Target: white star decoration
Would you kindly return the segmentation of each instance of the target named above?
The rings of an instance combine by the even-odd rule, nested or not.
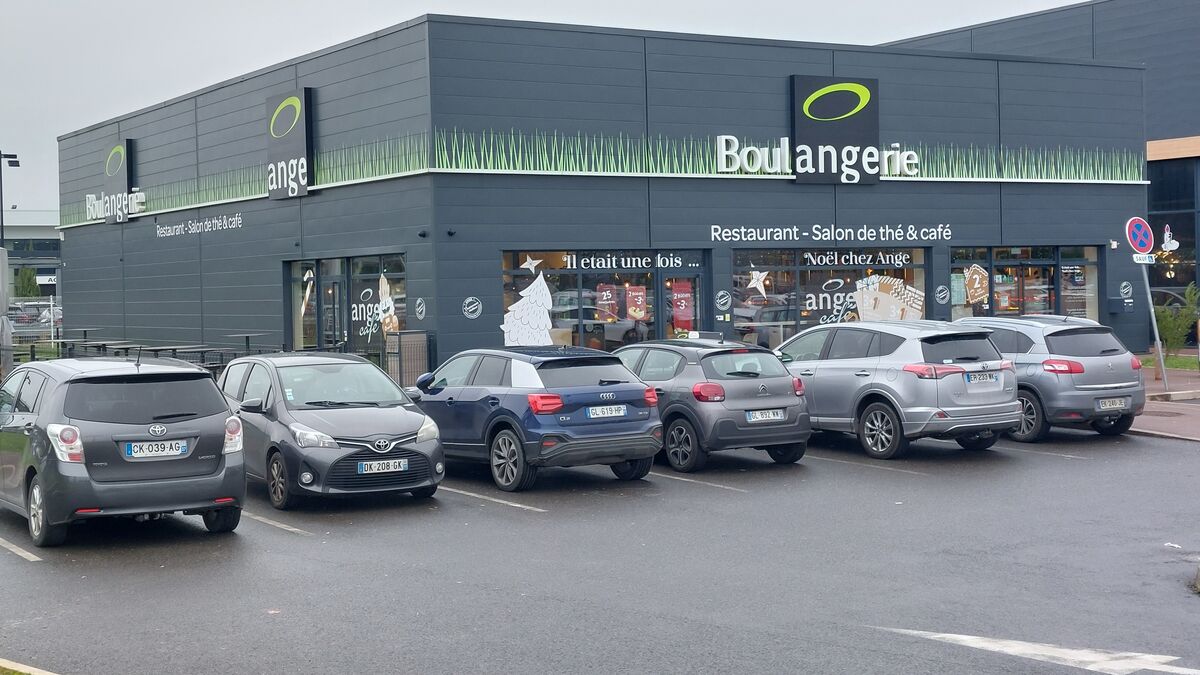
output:
[[[520,265],[521,268],[528,269],[532,273],[536,273],[536,267],[543,261],[540,259],[536,260],[532,259],[529,255],[526,255],[526,259],[524,263]]]
[[[751,289],[757,289],[765,299],[767,296],[765,286],[768,281],[767,277],[769,273],[768,271],[762,271],[751,269],[750,272],[752,278],[747,287]]]

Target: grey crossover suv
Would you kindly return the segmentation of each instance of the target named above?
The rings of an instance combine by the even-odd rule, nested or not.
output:
[[[881,459],[896,457],[906,451],[909,440],[921,437],[953,438],[965,449],[987,449],[995,443],[999,434],[1017,425],[1020,418],[1015,369],[989,341],[987,328],[934,321],[876,321],[812,327],[781,344],[778,351],[790,371],[804,380],[813,429],[855,433],[867,455]]]
[[[172,512],[201,515],[209,532],[228,532],[238,527],[245,490],[241,422],[233,416],[210,373],[194,365],[171,359],[64,359],[25,364],[15,369],[0,386],[0,504],[28,518],[29,533],[37,547],[62,544],[72,521],[113,516],[153,518]]]
[[[775,354],[761,347],[711,339],[681,339],[645,342],[618,350],[616,354],[643,382],[654,387],[659,398],[659,410],[664,426],[664,453],[671,467],[682,472],[697,471],[706,464],[708,453],[732,448],[749,447],[764,449],[776,463],[794,463],[803,457],[811,433],[803,383],[790,374]]]
[[[1129,430],[1136,416],[1143,412],[1146,396],[1141,361],[1127,349],[1108,327],[1087,319],[1052,315],[1028,315],[1021,317],[968,318],[957,320],[957,324],[982,327],[992,330],[991,338],[1003,355],[1015,363],[1019,382],[1018,398],[1023,409],[1020,423],[1009,434],[1015,441],[1032,442],[1042,439],[1052,425],[1087,426],[1104,435],[1119,435]]]

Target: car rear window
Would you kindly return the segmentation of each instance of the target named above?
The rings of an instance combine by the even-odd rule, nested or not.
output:
[[[590,357],[588,358],[568,358],[551,360],[540,364],[537,369],[544,386],[550,388],[581,386],[594,386],[601,383],[632,382],[637,379],[617,357]]]
[[[1125,353],[1127,349],[1109,328],[1103,327],[1075,329],[1053,333],[1046,338],[1048,352],[1055,355],[1078,357],[1086,357],[1107,356]]]
[[[709,379],[739,379],[765,377],[787,376],[788,372],[775,354],[754,350],[735,350],[712,354],[701,359],[702,368]]]
[[[997,360],[1001,358],[999,353],[986,334],[953,334],[931,337],[922,339],[922,349],[925,362],[930,363],[952,363],[990,361]]]
[[[64,415],[70,419],[121,424],[148,424],[164,421],[182,421],[229,412],[225,399],[210,376],[157,375],[153,376],[131,376],[75,381],[68,385],[64,405]]]

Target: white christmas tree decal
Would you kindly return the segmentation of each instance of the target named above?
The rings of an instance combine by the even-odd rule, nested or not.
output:
[[[519,294],[523,297],[509,307],[501,327],[505,335],[505,346],[543,346],[553,344],[549,331],[552,326],[550,315],[553,299],[544,277],[540,272],[533,283]],[[534,272],[542,260],[534,260],[527,256],[525,263],[520,266]]]

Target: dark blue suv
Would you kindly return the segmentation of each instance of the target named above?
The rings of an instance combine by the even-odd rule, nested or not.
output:
[[[489,463],[496,486],[505,491],[526,490],[534,484],[540,466],[565,467],[598,464],[608,465],[620,480],[635,480],[645,477],[662,445],[662,428],[657,409],[657,395],[628,370],[617,357],[602,351],[572,347],[519,347],[500,350],[476,349],[457,354],[434,372],[422,375],[417,381],[420,408],[437,422],[447,458]]]

